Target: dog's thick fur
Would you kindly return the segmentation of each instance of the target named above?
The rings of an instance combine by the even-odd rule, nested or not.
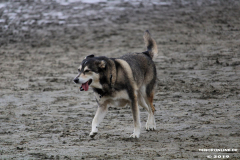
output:
[[[83,90],[87,91],[90,85],[93,89],[98,104],[98,108],[95,116],[92,122],[92,130],[90,134],[92,138],[97,134],[98,130],[98,126],[105,116],[108,110],[108,106],[121,106],[130,105],[132,110],[134,123],[134,133],[129,137],[139,138],[141,126],[140,119],[139,105],[145,108],[148,112],[148,119],[146,125],[146,130],[155,130],[156,128],[154,113],[155,109],[153,105],[154,89],[156,82],[156,68],[154,63],[152,59],[156,56],[158,51],[156,43],[151,37],[149,32],[147,30],[144,35],[144,39],[147,49],[147,51],[140,53],[135,53],[127,54],[121,57],[117,58],[108,58],[103,56],[97,57],[90,55],[85,58],[78,69],[79,73],[74,80],[74,82],[81,85],[79,90],[83,91]]]

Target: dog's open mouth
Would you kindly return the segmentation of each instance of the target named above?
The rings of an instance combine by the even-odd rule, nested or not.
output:
[[[89,86],[92,82],[92,79],[91,79],[85,83],[82,84],[80,88],[80,91],[88,91],[89,87]]]

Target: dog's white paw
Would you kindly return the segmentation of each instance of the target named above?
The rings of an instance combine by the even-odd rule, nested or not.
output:
[[[156,123],[154,122],[151,123],[147,122],[146,125],[146,129],[147,131],[151,131],[152,129],[152,131],[156,130]]]
[[[139,138],[140,134],[140,126],[139,128],[135,128],[133,134],[130,135],[130,138]]]
[[[92,132],[88,135],[92,138],[94,138],[97,133],[98,132]]]
[[[139,138],[140,134],[139,134],[134,133],[130,135],[130,138]]]

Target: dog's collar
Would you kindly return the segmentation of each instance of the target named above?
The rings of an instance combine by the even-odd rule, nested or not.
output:
[[[105,94],[106,96],[106,92],[105,92],[101,89],[94,88],[95,93],[99,96],[99,101]]]

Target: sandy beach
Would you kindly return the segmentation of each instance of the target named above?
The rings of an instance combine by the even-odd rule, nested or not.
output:
[[[139,160],[152,159],[156,160],[187,159],[227,159],[236,160],[240,159],[240,30],[240,2],[232,0],[227,1],[215,0],[150,1],[109,1],[51,0],[26,0],[26,1],[0,2],[0,120],[0,159],[135,159]],[[156,131],[147,132],[144,127],[147,120],[147,111],[141,108],[141,122],[142,126],[140,138],[134,139],[128,138],[133,130],[133,121],[130,107],[119,108],[114,106],[109,108],[109,112],[99,127],[99,132],[94,139],[90,139],[91,123],[96,111],[97,106],[92,89],[86,92],[80,92],[78,86],[72,82],[81,61],[88,55],[118,57],[131,52],[141,52],[146,50],[144,46],[143,33],[147,28],[157,43],[159,52],[158,57],[154,59],[156,65],[158,78],[154,103],[156,110],[155,115],[157,127]],[[230,149],[230,151],[207,151],[203,149]]]

